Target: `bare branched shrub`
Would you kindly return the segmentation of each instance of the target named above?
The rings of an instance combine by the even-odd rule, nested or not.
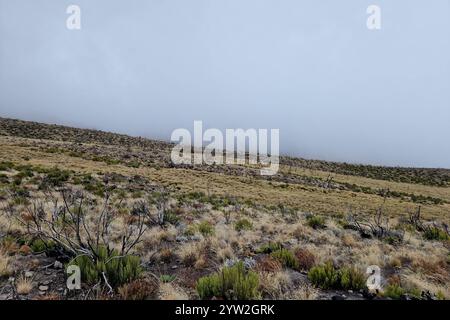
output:
[[[140,258],[131,255],[133,250],[141,239],[147,228],[149,217],[149,210],[140,203],[133,204],[129,215],[125,217],[117,211],[114,206],[110,205],[110,199],[113,188],[107,186],[107,181],[103,200],[98,207],[96,199],[81,191],[67,188],[62,188],[58,190],[46,190],[43,200],[35,201],[28,205],[23,213],[15,216],[19,223],[26,228],[29,235],[46,243],[51,242],[55,244],[55,249],[60,255],[70,259],[70,263],[78,265],[81,269],[83,279],[90,283],[96,283],[103,282],[112,292],[114,287],[137,278],[140,272]]]
[[[352,213],[349,214],[348,219],[348,227],[352,229],[357,230],[363,238],[375,237],[379,239],[383,239],[393,243],[396,242],[402,242],[404,237],[404,231],[400,230],[394,230],[390,224],[389,219],[386,215],[384,211],[384,202],[375,212],[371,219],[361,219],[360,216]]]
[[[108,253],[112,253],[111,239],[112,241],[111,225],[117,217],[117,213],[110,205],[110,192],[106,192],[99,213],[93,212],[93,199],[81,191],[64,188],[57,193],[48,191],[45,198],[48,202],[37,201],[26,207],[25,213],[16,217],[31,235],[43,240],[52,240],[61,248],[63,252],[71,256],[86,255],[93,259],[98,257],[98,247],[107,247]],[[138,205],[134,205],[132,211],[134,219],[129,219],[122,229],[120,255],[127,255],[140,240],[146,229],[147,212],[141,209]]]

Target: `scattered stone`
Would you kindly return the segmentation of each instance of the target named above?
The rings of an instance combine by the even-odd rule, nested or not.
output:
[[[335,295],[330,299],[335,300],[346,300],[347,297],[345,295],[339,296],[341,295]]]
[[[185,236],[177,236],[176,239],[177,242],[183,242],[183,243],[188,241],[188,238]]]
[[[239,263],[239,259],[226,259],[224,263],[225,268],[226,267],[230,267],[234,266],[238,261]]]
[[[39,290],[44,292],[48,290],[49,288],[49,287],[45,285],[41,285],[40,287],[39,285]]]
[[[174,265],[170,268],[173,270],[177,269],[179,267],[176,265]]]
[[[201,241],[202,239],[202,237],[198,235],[194,235],[189,238],[193,241]]]
[[[61,262],[57,261],[55,261],[54,266],[55,269],[63,269],[63,264]]]
[[[33,277],[33,273],[34,272],[29,271],[25,272],[25,276],[26,278],[30,278]]]
[[[256,262],[254,258],[250,257],[248,257],[244,259],[244,265],[246,269],[250,269],[255,267],[256,266]]]

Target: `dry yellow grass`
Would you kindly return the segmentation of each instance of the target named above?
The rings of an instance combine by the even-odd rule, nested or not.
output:
[[[31,139],[0,137],[0,143],[2,147],[0,151],[0,159],[4,161],[8,160],[16,163],[37,165],[48,167],[58,166],[62,168],[88,173],[97,172],[116,172],[126,176],[141,175],[159,184],[178,187],[181,192],[192,192],[197,191],[234,196],[260,204],[271,206],[281,204],[296,207],[302,211],[334,215],[335,214],[348,214],[349,208],[366,213],[371,212],[383,204],[383,198],[376,195],[337,190],[325,190],[320,188],[293,184],[281,188],[282,183],[270,182],[266,180],[249,177],[227,175],[209,172],[186,169],[165,168],[157,169],[148,167],[132,168],[122,165],[107,165],[106,163],[93,161],[58,153],[46,153],[27,146]],[[438,196],[444,199],[450,199],[450,189],[412,184],[405,184],[344,175],[333,175],[339,180],[350,183],[357,182],[362,185],[401,191],[433,196]],[[450,222],[450,203],[441,205],[422,205],[423,218],[436,219]],[[412,210],[418,205],[413,203],[394,198],[390,198],[385,205],[386,213],[391,216],[406,215],[408,210]],[[301,169],[294,170],[303,170],[301,174],[308,174],[312,176],[324,176],[328,173]],[[26,156],[30,161],[22,160]]]
[[[10,266],[9,265],[10,261],[10,257],[5,253],[6,252],[0,251],[0,277],[7,276],[9,276],[11,272]]]
[[[23,295],[29,294],[32,291],[33,287],[32,281],[31,279],[24,276],[22,276],[18,278],[16,284],[16,290],[18,294]]]

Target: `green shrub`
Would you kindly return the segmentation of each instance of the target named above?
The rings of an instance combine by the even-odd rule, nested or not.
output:
[[[314,285],[323,289],[328,289],[359,290],[365,288],[366,284],[366,280],[364,274],[354,268],[350,268],[346,267],[339,269],[335,268],[331,262],[328,262],[322,265],[314,267],[309,271],[308,276],[309,279]]]
[[[322,217],[314,215],[307,217],[307,224],[314,229],[321,229],[325,227],[325,219]]]
[[[236,231],[247,230],[251,230],[253,227],[252,223],[248,220],[244,218],[239,220],[238,220],[235,225],[235,229]]]
[[[122,256],[115,250],[108,252],[107,248],[102,246],[98,248],[96,255],[98,257],[93,259],[88,256],[79,256],[72,260],[68,265],[76,265],[80,268],[82,280],[90,284],[94,284],[104,280],[102,273],[104,273],[109,283],[112,287],[116,287],[132,281],[138,278],[142,271],[139,257],[130,255]]]
[[[433,226],[434,227],[427,228],[424,233],[424,238],[428,240],[432,240],[445,241],[450,239],[449,235],[443,230],[437,227]]]
[[[336,270],[331,262],[328,262],[323,265],[314,267],[309,271],[308,276],[309,279],[314,285],[323,289],[335,289],[339,287],[340,281],[339,276],[339,272]]]
[[[59,187],[69,180],[70,176],[70,172],[66,170],[60,170],[59,168],[55,167],[51,169],[50,169],[45,176],[40,186],[39,185],[40,189],[45,189],[49,187]]]
[[[358,270],[354,268],[350,268],[346,267],[342,269],[341,269],[339,273],[340,273],[340,285],[342,289],[347,290],[359,290],[365,288],[366,284],[366,279],[364,274]]]
[[[260,299],[259,284],[259,279],[258,274],[252,271],[246,271],[242,262],[239,262],[231,267],[224,267],[220,272],[200,278],[197,283],[197,291],[201,299],[206,299],[215,297],[229,300],[233,300],[237,299],[241,300]]]
[[[174,225],[175,225],[180,221],[180,217],[172,210],[168,210],[165,214],[164,218],[164,222]]]
[[[192,224],[188,226],[185,230],[183,234],[185,235],[183,236],[194,236],[197,230],[196,226]]]
[[[266,244],[265,244],[258,249],[257,252],[258,253],[262,253],[269,254],[275,251],[280,250],[283,248],[282,244],[277,242],[270,242]]]
[[[41,239],[35,239],[30,243],[30,247],[32,250],[32,251],[36,253],[41,252],[46,252],[53,251],[55,248],[56,247],[54,242],[52,241],[45,241]]]
[[[208,221],[204,221],[198,224],[198,230],[204,237],[209,236],[214,234],[214,229],[213,225],[209,222]]]
[[[295,256],[292,252],[286,249],[283,248],[278,250],[271,253],[271,256],[275,259],[281,262],[282,265],[286,267],[294,269],[298,269],[299,265],[298,261]]]
[[[106,189],[105,184],[99,181],[92,180],[91,182],[83,183],[84,189],[89,192],[101,198],[105,196]]]
[[[137,191],[133,191],[131,195],[133,199],[136,199],[141,198],[145,195],[144,194],[141,190],[135,190]]]
[[[1,162],[0,163],[0,171],[9,171],[10,169],[14,168],[14,164],[11,162],[7,161],[3,161]]]
[[[395,299],[400,299],[402,295],[404,295],[406,292],[400,285],[396,284],[389,284],[384,290],[382,295],[385,297]]]
[[[0,174],[0,183],[4,184],[8,184],[9,183],[9,179],[7,175],[3,174]]]
[[[160,281],[164,283],[168,283],[173,282],[176,278],[176,276],[175,275],[171,275],[165,274],[160,276]]]

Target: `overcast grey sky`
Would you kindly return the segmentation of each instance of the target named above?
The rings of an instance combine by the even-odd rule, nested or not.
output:
[[[193,120],[203,120],[205,127],[228,128],[279,128],[281,153],[330,160],[406,166],[450,167],[450,0],[341,0],[122,0],[0,0],[0,116],[64,124],[158,138],[168,140],[173,129],[184,127],[192,130]],[[382,11],[382,30],[372,32],[366,28],[366,9],[369,4],[378,4]],[[82,12],[82,29],[77,31],[66,30],[66,7],[71,4],[80,5]]]

